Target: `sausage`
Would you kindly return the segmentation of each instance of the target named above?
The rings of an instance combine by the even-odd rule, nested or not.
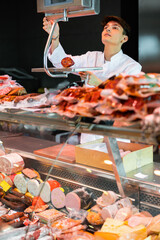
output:
[[[28,206],[30,206],[32,203],[32,201],[28,201],[28,199],[26,199],[24,195],[21,197],[19,197],[9,193],[8,193],[3,197],[6,199],[10,201],[21,202],[27,205]]]
[[[65,205],[67,209],[67,210],[76,209],[76,210],[85,209],[85,210],[89,208],[92,204],[93,202],[92,193],[86,188],[79,188],[67,194],[65,200]]]
[[[9,224],[9,225],[16,228],[16,227],[20,227],[24,225],[24,223],[23,225],[24,220],[28,218],[27,214],[26,216],[20,217],[22,218],[17,218],[7,223]]]
[[[9,189],[9,193],[14,194],[16,196],[21,197],[19,198],[23,199],[23,201],[26,205],[30,206],[32,203],[32,199],[30,197],[26,196],[22,193],[16,191],[11,188]]]
[[[65,195],[63,191],[62,192],[61,188],[58,187],[58,188],[53,189],[51,193],[51,201],[54,207],[58,209],[63,208],[65,205]]]
[[[62,59],[61,62],[62,66],[66,68],[70,67],[74,65],[74,61],[69,57],[66,57]]]
[[[24,216],[24,212],[16,212],[18,213],[14,213],[10,215],[8,214],[2,215],[1,217],[4,221],[8,222],[13,220],[17,218],[23,217]]]
[[[1,202],[5,204],[7,206],[16,211],[25,211],[23,210],[27,207],[26,206],[24,203],[18,202],[19,203],[9,201],[3,198],[1,198]]]

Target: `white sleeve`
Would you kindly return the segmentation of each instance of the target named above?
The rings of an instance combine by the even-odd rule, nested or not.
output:
[[[129,75],[135,75],[140,73],[142,68],[142,66],[138,63],[131,63],[133,64],[129,64],[125,70],[125,74],[126,73]]]
[[[95,67],[95,61],[97,53],[93,52],[88,52],[84,54],[75,56],[70,55],[66,54],[61,44],[59,43],[58,47],[54,50],[52,54],[50,52],[50,48],[49,50],[48,57],[52,64],[57,68],[62,68],[61,61],[63,58],[68,57],[72,58],[72,59],[74,62],[75,63],[73,67],[75,68],[82,67]]]
[[[50,52],[50,48],[49,50],[48,57],[51,62],[54,66],[58,68],[62,67],[61,62],[62,59],[66,57],[67,57],[67,55],[64,50],[60,43],[59,43],[58,47],[54,50],[52,54]]]

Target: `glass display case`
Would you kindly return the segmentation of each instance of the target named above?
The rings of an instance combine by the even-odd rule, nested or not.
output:
[[[116,151],[116,137],[127,138],[137,142],[158,145],[157,138],[154,137],[149,130],[143,131],[140,123],[138,122],[127,127],[113,127],[110,121],[100,124],[95,123],[89,119],[81,117],[77,117],[73,119],[66,118],[53,113],[46,114],[12,109],[0,113],[0,122],[3,123],[14,124],[18,127],[21,126],[22,133],[26,126],[32,126],[41,127],[54,130],[56,129],[69,131],[71,135],[77,132],[81,132],[97,134],[106,136],[107,145],[110,149],[112,156],[112,160],[117,169],[112,172],[97,168],[76,163],[69,163],[45,157],[39,156],[28,150],[23,151],[18,148],[18,142],[14,141],[15,147],[8,150],[11,151],[17,151],[24,159],[26,167],[31,167],[38,171],[44,180],[48,174],[59,181],[63,185],[70,186],[74,189],[80,186],[86,186],[92,190],[96,198],[100,196],[104,190],[112,190],[121,196],[129,196],[137,207],[138,206],[140,210],[144,210],[148,211],[154,215],[159,214],[160,206],[160,197],[159,195],[160,191],[159,176],[158,172],[160,167],[159,163],[154,162],[143,167],[130,172],[126,174],[119,165],[120,162],[118,153]],[[43,146],[43,139],[41,139],[42,143]]]

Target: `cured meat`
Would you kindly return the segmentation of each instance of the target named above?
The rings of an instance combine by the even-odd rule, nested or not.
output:
[[[55,209],[48,209],[50,210],[46,210],[40,213],[37,213],[36,215],[40,220],[41,222],[50,224],[50,225],[55,221],[65,216],[65,214]]]
[[[65,219],[61,219],[57,221],[56,221],[51,225],[52,231],[53,233],[58,231],[58,230],[63,232],[63,231],[71,228],[80,224],[81,222],[78,220],[76,220],[68,218],[63,218]]]
[[[130,216],[131,218],[132,213],[132,209],[128,207],[124,207],[124,208],[119,209],[116,214],[115,216],[115,220],[116,219],[123,221],[127,220]]]
[[[58,236],[57,240],[71,240],[69,239],[76,240],[93,240],[95,239],[93,235],[92,234],[85,231],[83,231],[82,225],[77,226],[72,228],[72,233],[71,231],[67,233],[64,233],[59,236]],[[80,228],[81,226],[82,230],[78,228]]]
[[[96,203],[102,208],[104,207],[112,204],[116,202],[114,201],[116,201],[118,197],[117,194],[112,191],[107,191],[103,192],[102,196],[97,199]]]
[[[27,183],[28,191],[34,196],[38,196],[39,194],[40,187],[40,183],[44,182],[40,179],[30,179]]]
[[[40,196],[45,203],[48,203],[51,199],[51,192],[54,188],[62,186],[57,181],[53,179],[47,179],[49,180],[45,182],[40,184],[39,189]]]
[[[74,61],[69,57],[66,57],[62,59],[61,62],[62,66],[66,68],[70,67],[74,65]]]
[[[153,218],[151,217],[145,217],[133,215],[134,216],[131,216],[128,220],[128,224],[130,227],[134,227],[143,224],[141,225],[148,226],[150,224]]]
[[[37,178],[37,175],[32,169],[26,168],[25,167],[22,171],[23,174],[27,177],[31,179],[33,178]]]
[[[16,153],[11,153],[9,154],[5,154],[7,155],[0,156],[0,171],[7,174],[12,174],[22,170],[24,166],[24,162],[22,157],[18,154]]]
[[[77,210],[84,209],[88,209],[91,205],[93,202],[93,193],[92,193],[86,188],[79,188],[71,192],[66,195],[65,204],[65,205],[67,209],[67,210],[71,211],[73,209]]]
[[[92,207],[88,213],[87,218],[88,222],[93,225],[102,225],[104,222],[104,220],[101,215],[101,210],[102,212],[101,208],[98,207],[98,205],[96,205]]]
[[[1,89],[0,90],[0,95],[4,96],[9,93],[12,89],[12,87],[5,87]]]
[[[50,207],[46,204],[38,207],[35,206],[31,206],[25,209],[24,212],[27,213],[33,213],[31,212],[39,213],[44,211]]]
[[[34,231],[32,231],[28,233],[26,233],[28,234],[24,236],[26,237],[22,237],[21,240],[28,240],[35,239],[33,240],[38,239],[44,239],[42,238],[49,234],[50,230],[47,226],[44,226]]]
[[[27,205],[31,205],[32,201],[33,200],[29,197],[25,195],[24,194],[17,191],[11,188],[9,190],[10,193],[14,194],[14,195],[19,197],[23,199],[25,204]]]
[[[16,203],[17,202],[12,202],[3,198],[1,198],[1,202],[5,204],[7,206],[16,211],[25,211],[23,210],[27,207],[26,206],[25,204],[20,202]]]
[[[13,194],[7,192],[7,194],[3,197],[6,199],[10,201],[17,202],[21,202],[27,205],[28,206],[32,205],[31,204],[31,199],[27,200],[29,199],[25,198],[24,194],[22,197],[16,196]]]
[[[65,205],[65,195],[61,188],[58,187],[58,188],[53,189],[51,193],[51,201],[54,207],[58,209],[63,208]]]
[[[24,212],[16,212],[18,213],[14,213],[10,215],[11,214],[6,214],[1,216],[2,219],[7,222],[11,221],[17,218],[23,217],[24,216]]]
[[[14,100],[14,103],[17,103],[29,97],[33,97],[41,94],[35,93],[29,93],[31,94],[27,94],[20,96],[16,96]]]
[[[21,193],[25,194],[27,191],[27,183],[29,179],[25,178],[26,177],[22,174],[17,174],[14,179],[14,184],[18,189]]]
[[[7,223],[10,225],[15,228],[20,227],[24,225],[24,220],[28,218],[28,215],[25,215],[19,218],[17,218]]]

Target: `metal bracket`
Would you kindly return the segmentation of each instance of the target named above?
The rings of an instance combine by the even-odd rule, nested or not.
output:
[[[124,167],[123,162],[120,155],[119,149],[116,138],[112,138],[110,137],[104,136],[104,141],[106,144],[109,156],[111,161],[112,161],[112,165],[115,177],[119,191],[121,197],[129,197],[134,195],[135,203],[136,207],[139,203],[139,189],[137,186],[130,183],[129,182],[126,176],[126,173]]]
[[[61,18],[55,20],[53,24],[49,35],[47,41],[44,52],[44,69],[48,76],[49,74],[49,76],[54,78],[57,77],[67,77],[68,75],[67,73],[57,74],[53,74],[49,71],[47,62],[47,58],[49,49],[51,43],[52,37],[53,36],[56,25],[59,21],[68,21],[67,15],[67,11],[68,10],[64,9],[64,16]]]

